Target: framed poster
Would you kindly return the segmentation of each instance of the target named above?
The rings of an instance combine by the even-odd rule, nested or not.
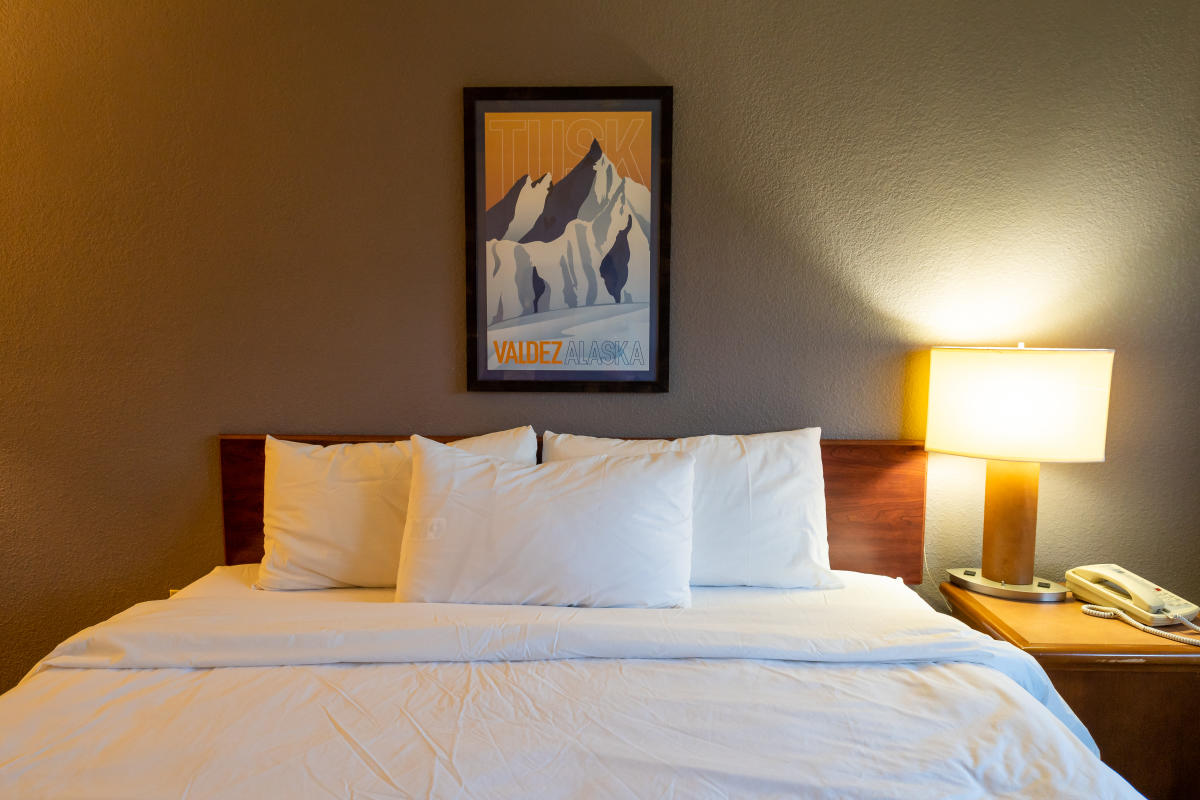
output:
[[[467,273],[468,390],[665,392],[668,388],[669,213],[672,106],[672,87],[464,88]]]

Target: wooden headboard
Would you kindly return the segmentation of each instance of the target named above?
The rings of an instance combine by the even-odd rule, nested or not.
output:
[[[922,582],[926,463],[928,459],[920,441],[848,440],[822,440],[831,567],[901,577],[909,585]],[[263,554],[264,434],[221,435],[219,439],[226,564],[259,562]],[[398,441],[408,436],[289,435],[276,437],[301,442],[319,444]],[[454,441],[462,436],[429,437],[441,442]]]

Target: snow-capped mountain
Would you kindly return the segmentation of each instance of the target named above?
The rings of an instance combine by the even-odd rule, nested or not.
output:
[[[521,188],[515,204],[513,216],[501,238],[518,241],[527,234],[542,216],[552,183],[550,173],[546,174],[531,183],[526,175],[519,183]]]
[[[515,214],[516,204],[522,190],[528,184],[529,175],[523,175],[510,189],[502,199],[485,212],[483,225],[485,241],[502,238],[506,232]]]
[[[595,140],[587,154],[559,183],[553,184],[547,175],[532,184],[525,175],[488,213],[486,225],[490,240],[486,243],[488,316],[489,325],[534,311],[533,269],[547,285],[537,305],[539,311],[615,302],[601,274],[601,265],[608,256],[612,275],[628,276],[617,284],[620,302],[648,302],[650,293],[650,191],[630,178],[621,176]],[[500,228],[501,220],[492,213],[510,214],[502,235],[490,236]],[[541,202],[541,209],[534,223],[526,225],[531,212]]]
[[[594,138],[588,152],[559,182],[551,186],[541,216],[520,241],[526,242],[539,241],[549,242],[561,236],[570,222],[579,218],[579,211],[590,192],[595,179],[595,169],[604,154],[598,142]]]

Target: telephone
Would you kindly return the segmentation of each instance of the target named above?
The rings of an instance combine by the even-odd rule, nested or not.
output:
[[[1142,630],[1176,641],[1200,646],[1200,637],[1182,636],[1150,627],[1180,623],[1199,632],[1200,627],[1190,622],[1200,611],[1197,606],[1135,574],[1115,564],[1092,564],[1071,569],[1066,572],[1065,584],[1078,599],[1091,603],[1083,607],[1083,613],[1104,618],[1118,618]]]

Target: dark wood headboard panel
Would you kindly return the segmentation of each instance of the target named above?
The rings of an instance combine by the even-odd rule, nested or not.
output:
[[[824,467],[831,565],[835,568],[902,577],[909,585],[922,582],[926,468],[927,456],[920,441],[826,440],[821,442]],[[264,434],[219,436],[226,564],[258,562],[263,554],[263,520]],[[394,441],[408,438],[404,436],[289,435],[278,438],[316,444]],[[461,436],[428,437],[445,443]]]

